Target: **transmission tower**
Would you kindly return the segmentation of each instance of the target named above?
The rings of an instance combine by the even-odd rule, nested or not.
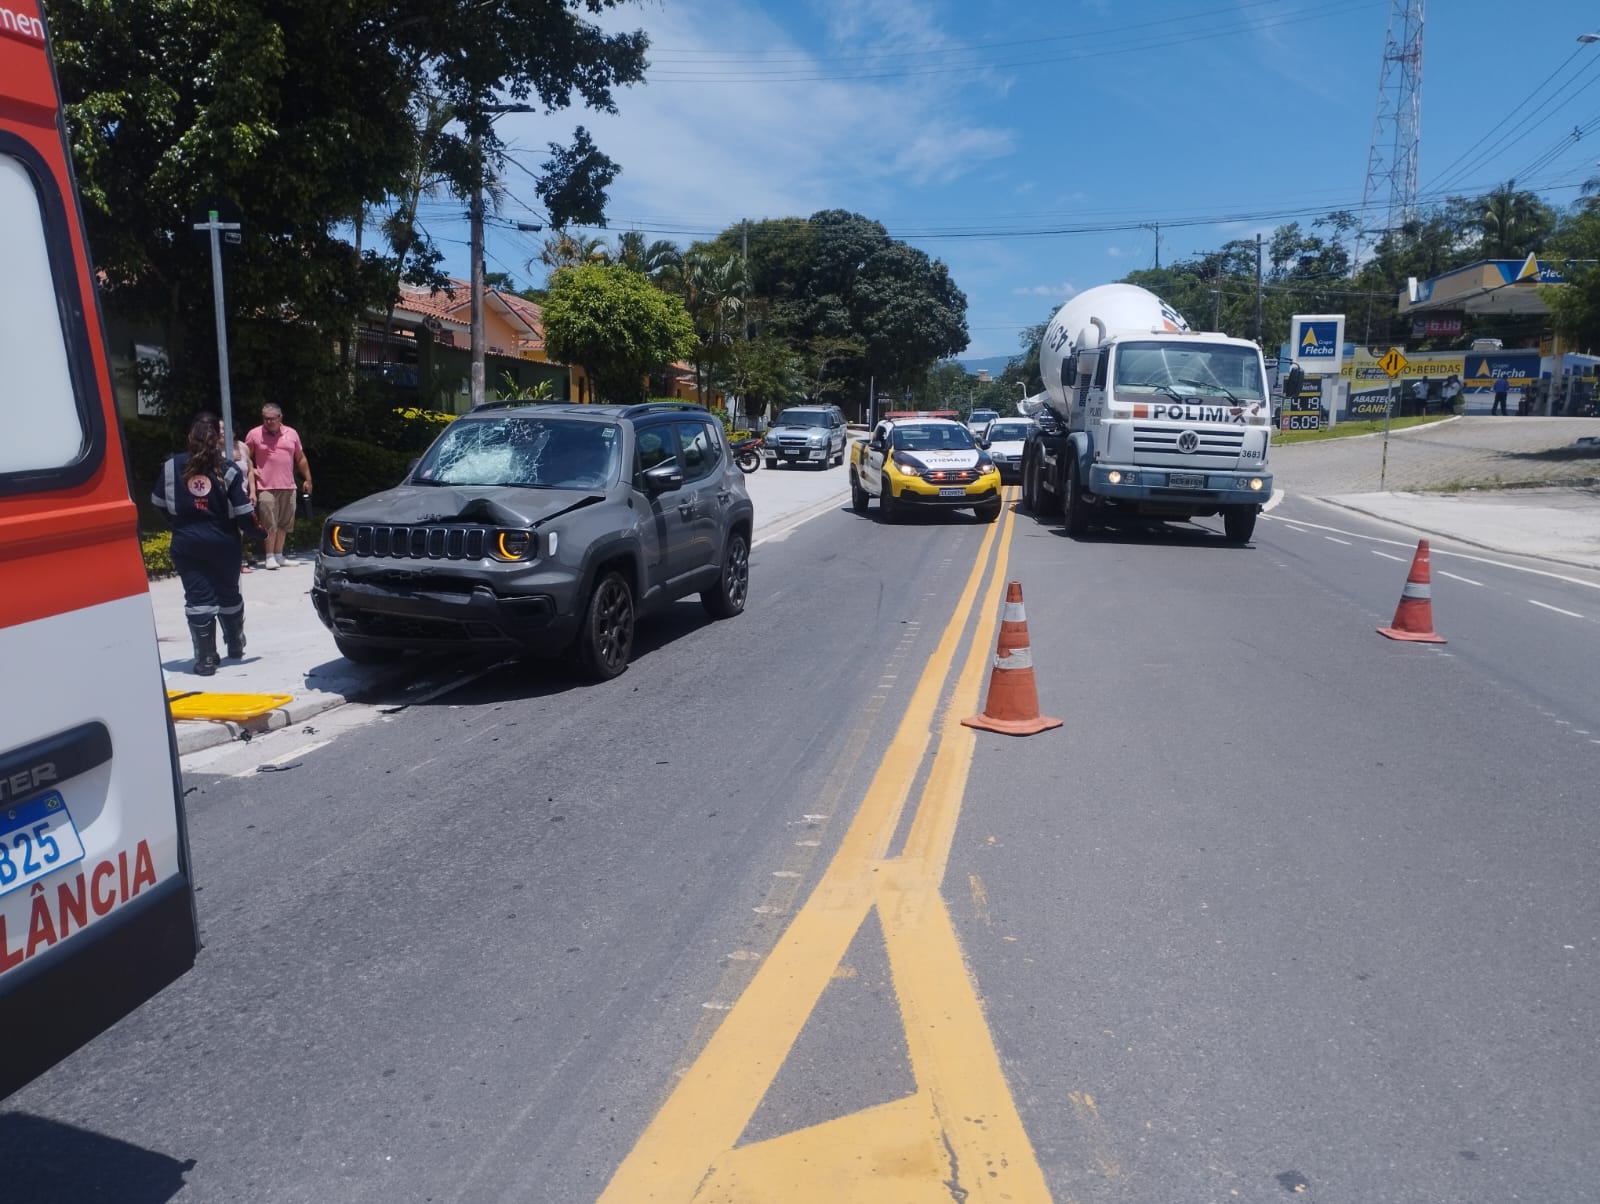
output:
[[[1380,75],[1375,115],[1360,217],[1362,236],[1395,230],[1416,215],[1419,156],[1423,33],[1425,0],[1392,0]],[[1377,207],[1383,207],[1381,227],[1374,222]]]

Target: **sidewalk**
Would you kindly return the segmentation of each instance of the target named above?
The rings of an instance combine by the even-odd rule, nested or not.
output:
[[[216,693],[290,695],[290,702],[246,723],[182,720],[175,724],[180,756],[239,738],[244,734],[295,725],[360,695],[402,682],[415,673],[412,666],[357,666],[339,655],[331,634],[317,618],[309,597],[314,557],[290,556],[291,566],[273,571],[258,568],[240,578],[245,605],[246,656],[240,661],[224,659],[214,677],[197,677],[188,671],[192,665],[192,645],[184,616],[182,584],[174,577],[150,582],[160,652],[168,690]],[[843,504],[848,497],[847,470],[837,468],[824,472],[762,469],[744,478],[755,506],[755,545]]]
[[[1433,493],[1386,492],[1321,496],[1317,500],[1412,529],[1429,536],[1448,539],[1503,554],[1535,557],[1566,565],[1600,571],[1600,486]]]

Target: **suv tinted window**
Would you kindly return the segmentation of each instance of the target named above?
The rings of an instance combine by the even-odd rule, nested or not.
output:
[[[790,409],[782,412],[775,425],[795,427],[821,426],[826,427],[832,424],[830,416],[827,411],[804,409]]]
[[[710,426],[702,421],[693,420],[674,423],[681,449],[681,459],[686,483],[708,476],[720,461],[720,439]]]

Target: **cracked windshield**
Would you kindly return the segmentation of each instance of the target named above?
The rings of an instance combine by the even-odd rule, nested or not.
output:
[[[452,486],[518,486],[534,488],[577,489],[602,487],[613,478],[617,459],[618,429],[613,425],[598,426],[534,419],[510,418],[496,422],[461,423],[449,429],[420,462],[412,479],[419,483]]]

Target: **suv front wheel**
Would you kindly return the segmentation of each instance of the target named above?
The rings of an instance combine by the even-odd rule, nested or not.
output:
[[[632,590],[623,576],[615,571],[609,571],[600,578],[590,596],[577,642],[577,660],[583,671],[596,680],[609,680],[618,676],[627,668],[634,636],[635,612]]]
[[[720,577],[716,586],[699,594],[702,604],[714,619],[727,619],[738,615],[744,610],[748,594],[749,576],[749,543],[743,532],[736,530],[729,533]]]

